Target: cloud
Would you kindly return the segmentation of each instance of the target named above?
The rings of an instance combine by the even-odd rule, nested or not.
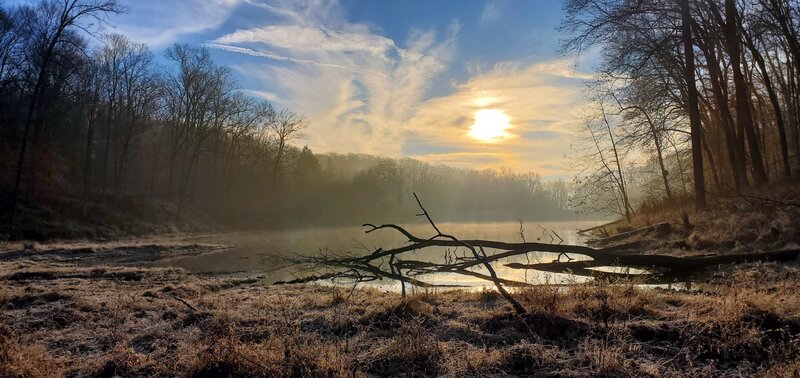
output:
[[[473,62],[467,66],[468,79],[444,85],[445,95],[431,96],[431,82],[443,82],[455,62],[456,42],[461,26],[456,20],[443,29],[411,29],[404,40],[390,39],[369,25],[348,21],[335,1],[286,1],[248,0],[250,4],[266,11],[274,20],[269,24],[235,30],[208,41],[206,46],[231,53],[264,58],[237,62],[236,70],[246,78],[245,86],[251,93],[307,116],[311,120],[305,141],[315,152],[355,152],[394,156],[408,156],[431,162],[469,168],[507,167],[517,171],[531,171],[552,176],[564,174],[564,159],[577,128],[578,89],[586,77],[566,60],[488,62]],[[467,135],[479,109],[496,109],[510,118],[509,135],[497,143],[483,143]]]
[[[240,53],[252,56],[268,58],[273,60],[294,62],[294,63],[318,65],[323,67],[344,68],[348,68],[344,66],[319,62],[311,60],[301,59],[285,56],[263,52],[247,48],[217,43],[204,43],[203,45],[207,47],[232,52]]]
[[[125,4],[128,12],[115,17],[110,21],[115,31],[126,35],[137,41],[154,47],[161,46],[174,42],[187,35],[214,29],[218,27],[229,18],[236,6],[240,4],[242,0],[194,0],[176,1],[154,0],[137,0]]]
[[[502,153],[494,152],[456,152],[454,153],[445,153],[421,155],[413,156],[417,159],[425,161],[434,164],[442,164],[458,168],[474,169],[479,168],[492,168],[500,166],[508,159],[508,156]]]
[[[249,89],[251,90],[246,90],[246,92],[255,97],[256,97],[269,101],[274,101],[278,98],[277,94],[267,91],[257,90]]]
[[[474,155],[450,152],[421,154],[415,157],[432,162],[445,162],[450,165],[478,168],[505,166],[516,171],[534,171],[543,175],[556,175],[564,173],[564,156],[568,151],[579,125],[578,109],[580,105],[579,89],[583,84],[584,75],[575,71],[567,61],[555,60],[539,62],[502,62],[485,71],[475,71],[470,79],[454,86],[454,92],[448,95],[430,99],[419,105],[419,110],[407,124],[417,138],[442,150],[459,146],[470,150]],[[511,127],[506,131],[514,136],[497,143],[483,143],[468,136],[475,113],[482,109],[494,109],[504,112],[511,120]]]
[[[109,27],[102,30],[106,32],[114,32],[126,35],[136,42],[144,43],[152,47],[157,47],[178,41],[181,37],[217,28],[230,17],[235,8],[245,0],[136,0],[118,2],[125,12],[109,17]],[[2,0],[2,6],[7,7],[38,4],[39,0]]]
[[[501,14],[500,9],[496,1],[487,1],[485,5],[481,14],[480,21],[481,25],[486,25],[491,24],[499,20]]]
[[[272,25],[254,29],[239,30],[216,39],[215,43],[226,44],[257,43],[267,45],[277,49],[289,50],[298,54],[318,54],[322,52],[362,52],[376,56],[380,56],[395,47],[393,41],[387,38],[373,34],[358,32],[339,31],[320,26],[313,27],[296,25]]]
[[[402,45],[376,32],[368,25],[349,22],[342,16],[337,3],[318,1],[296,2],[272,2],[252,0],[251,4],[266,10],[279,20],[268,25],[236,30],[209,41],[206,45],[221,50],[266,58],[263,62],[237,64],[240,71],[253,80],[251,89],[268,88],[278,96],[274,101],[308,117],[311,121],[306,142],[318,151],[348,152],[352,151],[395,156],[401,156],[404,124],[415,112],[416,107],[423,101],[432,79],[445,70],[452,58],[459,26],[455,21],[443,31],[428,29],[411,29]]]

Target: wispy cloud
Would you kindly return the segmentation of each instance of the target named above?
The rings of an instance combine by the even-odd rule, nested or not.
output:
[[[259,86],[276,89],[278,102],[308,116],[311,122],[307,143],[318,150],[342,152],[352,151],[399,156],[403,146],[402,137],[406,122],[416,113],[415,109],[422,103],[432,79],[446,68],[452,58],[459,26],[455,21],[443,32],[432,30],[411,30],[402,45],[374,31],[368,25],[349,22],[339,13],[336,2],[260,2],[252,0],[252,4],[267,10],[281,21],[269,25],[233,31],[208,42],[207,46],[227,51],[266,58],[265,62],[239,66],[248,76],[258,81]]]
[[[395,48],[393,41],[381,36],[369,33],[334,30],[323,25],[315,26],[289,25],[271,25],[260,28],[241,30],[217,38],[215,42],[223,44],[237,44],[248,43],[263,44],[278,49],[289,50],[297,54],[308,54],[317,55],[324,52],[356,53],[361,52],[375,56],[382,56],[391,49]]]
[[[152,47],[160,47],[178,41],[182,38],[193,34],[215,29],[228,19],[237,6],[248,0],[136,0],[132,1],[120,1],[124,12],[110,17],[109,28],[103,31],[124,34],[137,42],[144,43]],[[24,5],[36,5],[40,0],[1,0],[0,6],[9,7]]]
[[[500,9],[496,1],[487,1],[482,11],[480,19],[480,23],[484,25],[491,24],[499,20],[501,13]]]
[[[407,125],[417,138],[443,149],[459,146],[472,151],[474,155],[458,153],[421,154],[417,157],[427,161],[479,168],[505,166],[517,171],[533,171],[545,175],[563,174],[564,158],[578,128],[579,91],[584,75],[578,72],[565,60],[539,62],[502,62],[482,71],[475,67],[472,77],[464,83],[456,84],[452,94],[430,99],[419,105],[419,110]],[[511,121],[511,127],[506,131],[513,136],[499,143],[483,143],[468,136],[476,112],[481,109],[495,109],[507,114]]]
[[[289,1],[248,0],[249,4],[265,10],[274,20],[270,24],[235,30],[208,41],[207,46],[223,51],[264,58],[263,60],[237,62],[236,69],[247,78],[244,83],[252,93],[306,115],[311,120],[306,142],[317,152],[357,152],[395,156],[411,156],[427,161],[455,166],[479,168],[505,166],[517,171],[535,171],[544,175],[564,174],[564,157],[577,127],[577,89],[586,77],[565,60],[489,62],[469,64],[469,79],[452,83],[445,89],[449,94],[432,97],[429,92],[432,81],[442,82],[454,62],[460,26],[455,20],[445,30],[411,29],[404,40],[398,41],[387,37],[369,25],[348,21],[337,2],[319,0]],[[511,119],[508,135],[499,143],[482,143],[468,135],[475,113],[482,108],[500,110]],[[488,18],[499,17],[499,10],[483,9]]]
[[[114,18],[112,22],[116,31],[127,35],[138,42],[146,43],[152,47],[157,47],[178,41],[182,37],[203,31],[215,29],[228,19],[235,8],[243,0],[186,0],[182,1],[150,0],[138,0],[125,3],[128,12]]]
[[[301,59],[258,51],[248,48],[218,43],[204,43],[203,45],[210,48],[218,49],[230,52],[240,53],[252,56],[268,58],[272,60],[287,61],[302,64],[308,64],[317,65],[323,67],[328,67],[344,69],[348,67],[345,66],[314,61],[313,60]]]

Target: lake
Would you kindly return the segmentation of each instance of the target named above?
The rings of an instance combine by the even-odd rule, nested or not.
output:
[[[307,255],[317,253],[324,248],[338,253],[363,255],[380,248],[388,249],[403,246],[408,242],[399,232],[387,229],[365,234],[362,227],[348,226],[342,227],[308,228],[291,230],[242,232],[196,236],[190,240],[200,243],[215,243],[233,246],[224,251],[163,261],[161,265],[181,267],[196,272],[266,272],[266,283],[289,280],[305,275],[297,267],[281,268],[281,260],[274,255]],[[442,231],[462,239],[485,239],[512,242],[530,241],[559,244],[562,238],[564,244],[583,245],[586,237],[578,235],[577,231],[603,223],[599,221],[565,221],[561,222],[539,222],[523,223],[521,232],[520,222],[464,223],[441,223],[437,224]],[[534,283],[554,283],[581,282],[583,278],[559,274],[531,272],[507,268],[503,264],[511,262],[529,263],[553,261],[558,254],[548,253],[529,253],[527,257],[523,255],[497,261],[493,265],[499,276],[503,278]],[[476,288],[487,286],[488,281],[454,274],[442,274],[438,273],[415,277],[428,282],[437,284],[460,285]],[[442,262],[445,250],[441,248],[431,248],[405,254],[405,259]],[[426,238],[435,235],[430,224],[420,224],[401,225],[414,235]],[[390,289],[399,288],[399,283],[385,280],[368,283]],[[460,256],[470,251],[462,248],[455,252]],[[482,273],[486,273],[483,267],[472,270]],[[498,251],[486,250],[490,255]]]

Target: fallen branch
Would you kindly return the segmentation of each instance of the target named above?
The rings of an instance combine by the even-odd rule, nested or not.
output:
[[[752,195],[742,193],[738,193],[734,195],[720,195],[720,197],[735,198],[739,198],[743,199],[752,205],[759,205],[777,207],[800,207],[800,203],[795,201],[780,200],[768,197]]]
[[[735,255],[688,257],[684,258],[666,255],[647,255],[639,253],[644,243],[639,241],[600,248],[585,246],[530,242],[523,241],[518,243],[478,239],[460,239],[441,231],[415,194],[418,205],[422,212],[418,216],[425,217],[435,233],[432,237],[420,237],[395,224],[364,224],[366,234],[382,230],[392,230],[406,236],[408,244],[395,248],[379,248],[362,255],[338,254],[324,248],[317,255],[286,258],[294,265],[311,267],[316,276],[286,282],[299,283],[325,279],[329,280],[348,279],[356,283],[387,279],[399,281],[404,290],[406,284],[424,288],[445,287],[464,287],[460,285],[438,285],[419,279],[423,275],[447,273],[473,277],[491,282],[519,314],[526,310],[504,287],[527,287],[534,284],[499,277],[492,264],[500,260],[524,255],[528,264],[514,263],[505,264],[508,268],[612,279],[637,277],[649,282],[669,282],[678,278],[683,278],[714,265],[758,261],[785,261],[795,259],[800,255],[800,249]],[[423,261],[412,259],[399,259],[403,254],[428,248],[444,248],[443,262]],[[634,235],[653,231],[661,233],[670,232],[671,226],[667,223],[660,223],[599,240],[600,244],[624,239]],[[530,263],[530,252],[547,252],[555,255],[551,262]],[[643,269],[645,274],[631,274],[627,271],[601,271],[601,267],[618,267]],[[473,271],[474,267],[484,267],[487,273]],[[458,254],[458,248],[465,248],[470,253]],[[320,267],[325,268],[324,274],[317,273]],[[524,231],[521,224],[520,231],[522,237]]]
[[[592,260],[530,264],[511,263],[504,265],[513,269],[525,269],[557,273],[569,273],[586,276],[594,276],[619,277],[630,276],[626,273],[604,272],[592,269],[602,267],[618,267],[637,268],[647,270],[650,276],[659,281],[663,281],[662,277],[673,278],[686,277],[708,268],[724,264],[742,263],[764,261],[791,261],[800,257],[800,249],[739,254],[693,257],[679,257],[663,255],[612,255]]]
[[[666,222],[656,224],[643,227],[630,231],[619,233],[615,235],[603,238],[589,240],[586,244],[593,245],[604,245],[609,243],[626,239],[633,236],[646,233],[651,231],[655,231],[659,234],[668,234],[671,230],[671,225]]]
[[[589,228],[583,229],[578,230],[577,233],[579,235],[584,235],[588,233],[592,232],[596,230],[603,229],[606,227],[619,223],[624,221],[621,219],[617,220]]]
[[[479,246],[478,249],[468,243],[461,241],[454,236],[442,233],[433,221],[427,211],[423,206],[415,192],[413,194],[422,212],[419,216],[425,216],[431,225],[437,233],[432,239],[440,237],[448,239],[454,242],[460,243],[471,251],[476,260],[482,260],[482,264],[489,272],[491,280],[495,285],[497,289],[506,300],[511,303],[517,313],[521,314],[526,312],[525,308],[504,288],[501,282],[491,264],[486,261],[487,256],[482,246]],[[480,249],[480,255],[478,252]]]
[[[186,300],[178,296],[174,295],[173,294],[173,298],[183,304],[191,311],[193,315],[199,313],[200,311]]]

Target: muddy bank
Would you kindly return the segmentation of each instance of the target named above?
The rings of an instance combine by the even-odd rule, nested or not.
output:
[[[182,257],[203,255],[203,254],[220,252],[230,248],[230,246],[215,244],[194,243],[179,239],[172,240],[145,239],[137,240],[102,242],[33,243],[29,242],[17,243],[9,243],[0,245],[0,262],[30,261],[48,263],[74,264],[78,266],[103,265],[145,265]]]

